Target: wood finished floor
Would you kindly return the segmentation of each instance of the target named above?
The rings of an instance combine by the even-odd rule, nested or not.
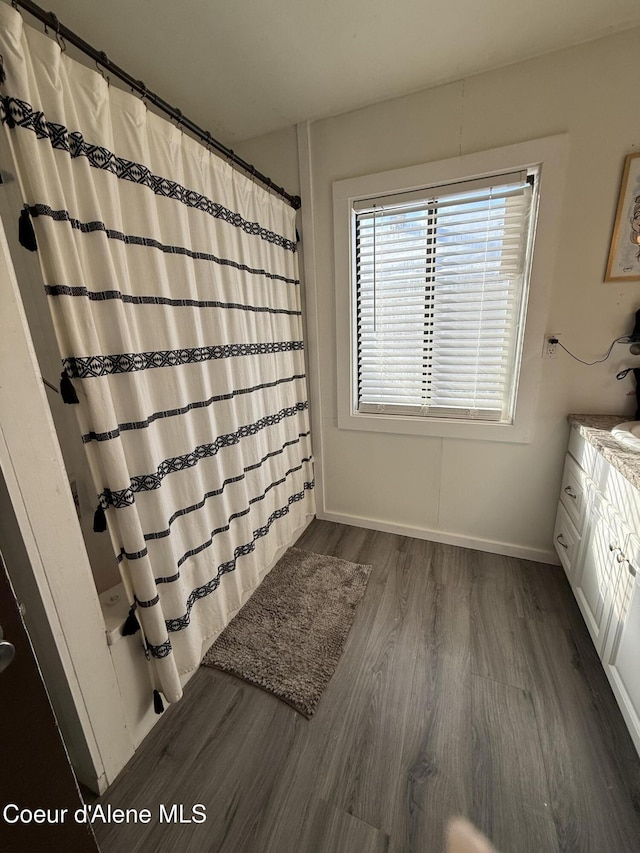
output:
[[[445,820],[455,814],[465,814],[489,836],[502,853],[636,853],[640,850],[640,763],[561,568],[315,520],[297,544],[306,549],[374,565],[371,577],[340,663],[310,722],[279,700],[222,672],[202,667],[187,687],[183,701],[170,708],[101,802],[124,808],[150,808],[156,815],[159,803],[205,804],[208,818],[204,824],[96,825],[102,853],[165,853],[442,853]]]

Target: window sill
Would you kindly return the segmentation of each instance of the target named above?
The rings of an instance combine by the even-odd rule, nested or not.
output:
[[[453,439],[482,440],[504,443],[529,443],[531,439],[531,423],[518,423],[517,419],[513,424],[497,423],[441,418],[417,417],[405,417],[398,415],[390,415],[363,413],[354,413],[348,414],[338,413],[338,428],[365,431],[371,431],[392,434],[439,437]]]

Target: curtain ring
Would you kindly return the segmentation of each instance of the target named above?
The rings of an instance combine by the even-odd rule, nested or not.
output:
[[[207,131],[205,133],[206,143],[205,147],[208,152],[211,153],[211,148],[210,148],[212,140],[211,132]]]
[[[64,40],[60,34],[60,23],[56,15],[52,11],[50,14],[54,21],[55,27],[55,34],[57,43],[60,48],[61,52],[66,52],[66,44]],[[45,28],[46,31],[46,25]]]
[[[178,109],[177,108],[174,110],[176,119],[177,119],[176,128],[182,131],[183,133],[181,126],[183,122],[184,117],[182,112]]]
[[[227,160],[228,165],[232,166],[233,164],[234,151],[232,149],[228,149]]]
[[[255,179],[256,169],[254,166],[251,166],[250,169],[251,182],[254,183],[255,183]]]
[[[148,88],[142,80],[138,80],[137,83],[138,87],[142,89],[142,93],[140,95],[140,99],[144,105],[146,110],[148,111],[148,106],[146,102],[146,97],[148,92]],[[131,91],[133,92],[135,91],[132,87]]]
[[[105,74],[97,59],[95,63],[97,69],[103,78],[107,83],[108,86],[110,86],[110,78]],[[101,51],[99,55],[103,63],[106,65],[109,61],[107,56],[105,52]]]

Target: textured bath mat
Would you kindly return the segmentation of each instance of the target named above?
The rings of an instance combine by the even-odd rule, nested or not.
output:
[[[354,618],[356,608],[365,591],[371,567],[290,547],[205,655],[202,664],[226,671],[278,696],[306,717],[311,717],[319,700],[335,669]]]

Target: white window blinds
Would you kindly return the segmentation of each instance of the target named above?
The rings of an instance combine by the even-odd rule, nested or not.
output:
[[[508,422],[512,420],[522,337],[531,239],[533,231],[534,177],[524,172],[354,203],[355,323],[357,374],[354,381],[358,412],[422,415]]]

